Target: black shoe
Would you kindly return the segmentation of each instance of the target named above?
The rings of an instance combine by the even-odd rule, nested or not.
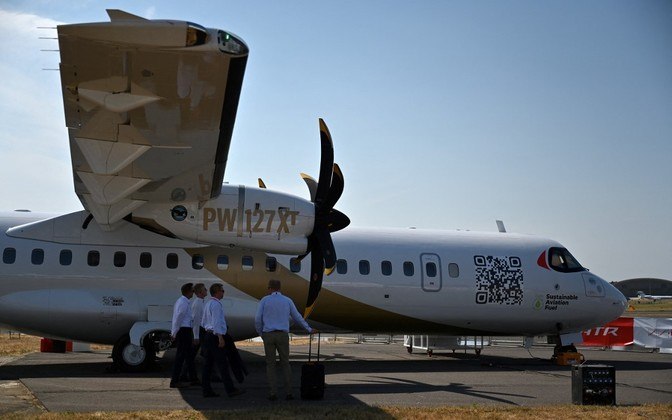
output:
[[[190,381],[190,385],[195,386],[199,386],[201,385],[201,381],[197,379]]]
[[[228,393],[227,395],[230,397],[234,397],[245,393],[246,391],[243,389],[234,389],[234,390]]]
[[[277,395],[273,394],[272,394],[268,396],[268,400],[272,401],[276,401],[278,399]]]
[[[285,400],[289,401],[294,400],[294,398],[292,394],[287,394]]]
[[[171,387],[169,388],[184,388],[188,386],[189,385],[184,384],[180,382],[171,382],[169,386]]]
[[[203,393],[203,397],[206,398],[219,397],[219,394],[214,392],[215,391],[204,391]]]

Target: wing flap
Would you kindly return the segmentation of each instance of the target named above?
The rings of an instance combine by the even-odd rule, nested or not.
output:
[[[151,148],[145,145],[121,142],[108,141],[104,141],[88,138],[75,137],[75,141],[82,152],[93,173],[105,175],[111,175],[119,172],[141,156],[141,155]]]

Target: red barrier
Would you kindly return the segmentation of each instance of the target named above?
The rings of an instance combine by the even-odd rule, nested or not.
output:
[[[72,341],[66,341],[56,340],[45,338],[40,339],[40,352],[59,353],[72,352]]]
[[[43,338],[40,341],[40,352],[52,352],[53,350],[53,342],[51,339]]]
[[[634,343],[633,335],[633,318],[624,318],[622,317],[601,327],[598,327],[582,332],[583,341],[582,345],[587,346],[605,347],[618,346],[626,346]]]

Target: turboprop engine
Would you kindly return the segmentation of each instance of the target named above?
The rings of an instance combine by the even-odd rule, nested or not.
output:
[[[315,206],[308,200],[281,192],[243,186],[223,185],[220,195],[216,198],[202,203],[195,202],[174,204],[148,204],[133,213],[133,222],[163,234],[203,244],[230,247],[241,247],[247,249],[284,254],[301,254],[308,251],[308,238],[313,230],[315,221]]]
[[[288,194],[266,189],[260,179],[260,188],[224,185],[219,196],[208,201],[165,204],[147,203],[132,213],[132,222],[159,233],[203,244],[251,249],[270,253],[299,254],[301,259],[311,254],[311,275],[305,317],[311,312],[320,290],[324,274],[330,275],[336,264],[336,253],[330,234],[344,228],[351,222],[348,217],[334,208],[343,191],[344,179],[339,166],[334,163],[333,143],[327,125],[320,118],[321,163],[318,181],[305,174],[301,174],[309,189],[310,201]]]

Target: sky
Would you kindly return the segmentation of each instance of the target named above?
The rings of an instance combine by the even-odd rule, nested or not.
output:
[[[299,172],[319,175],[319,116],[326,120],[334,140],[335,158],[345,176],[345,192],[336,207],[350,217],[352,225],[496,231],[495,219],[503,220],[508,231],[538,235],[560,241],[585,266],[610,282],[639,277],[672,278],[672,2],[666,0],[526,1],[397,1],[393,0],[341,1],[97,1],[1,0],[0,5],[0,127],[0,208],[66,213],[83,208],[74,193],[58,68],[58,46],[53,28],[56,24],[107,21],[106,8],[117,8],[151,19],[185,20],[233,32],[247,42],[250,52],[224,181],[255,186],[260,176],[268,187],[309,198]]]

